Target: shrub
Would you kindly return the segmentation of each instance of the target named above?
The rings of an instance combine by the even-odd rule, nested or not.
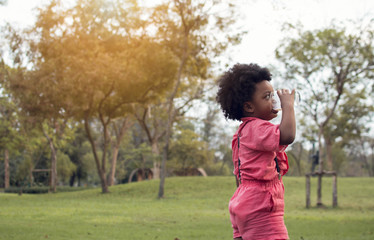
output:
[[[33,186],[31,187],[22,187],[24,188],[18,187],[10,187],[4,190],[5,193],[16,193],[35,194],[44,194],[49,192],[49,187],[47,186]],[[69,187],[65,186],[67,187],[57,187],[56,190],[58,192],[67,192],[80,191],[88,189],[90,189],[93,187]]]

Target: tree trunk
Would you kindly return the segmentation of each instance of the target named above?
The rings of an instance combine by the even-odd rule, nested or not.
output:
[[[322,182],[323,164],[323,158],[321,157],[322,143],[321,139],[322,137],[323,128],[324,127],[320,126],[318,137],[319,155],[318,157],[319,161],[319,168],[318,173],[319,171],[318,178],[317,195],[317,206],[323,206],[322,201]]]
[[[33,167],[31,166],[30,165],[29,174],[29,183],[32,184],[34,183],[34,179],[32,171],[33,171]],[[22,184],[24,184],[23,182]]]
[[[166,142],[163,151],[163,155],[161,165],[160,186],[159,184],[159,187],[158,198],[163,198],[164,196],[164,186],[166,175],[166,162],[168,158],[169,145],[170,137],[171,127],[169,127],[171,125],[170,118],[168,121],[168,128],[166,135]]]
[[[175,113],[174,112],[174,99],[178,90],[181,81],[182,73],[184,67],[186,63],[187,58],[188,44],[187,39],[188,41],[188,35],[184,35],[184,45],[182,59],[180,64],[179,67],[177,75],[177,81],[175,85],[172,93],[169,99],[168,104],[168,117],[166,131],[165,141],[165,145],[163,151],[163,156],[161,164],[161,172],[159,189],[158,198],[163,198],[164,196],[164,185],[166,174],[166,162],[168,158],[169,146],[170,139],[171,135],[173,121]]]
[[[109,193],[108,185],[106,180],[105,173],[105,172],[101,166],[97,152],[95,143],[93,139],[89,125],[89,120],[88,122],[87,116],[84,121],[86,133],[87,133],[87,136],[91,145],[98,173],[99,178],[100,178],[102,190],[102,193]]]
[[[369,173],[370,175],[368,176],[373,177],[374,177],[374,154],[373,152],[371,159],[371,171],[369,171]]]
[[[153,175],[153,179],[160,179],[160,170],[161,166],[160,165],[159,159],[155,159],[153,163],[153,170],[152,168]],[[157,142],[155,141],[153,142],[152,143],[152,153],[157,156],[161,155],[160,154],[160,153]]]
[[[371,145],[371,167],[368,168],[369,176],[372,177],[374,176],[374,141],[372,141]],[[370,156],[370,155],[368,156],[369,158]],[[368,161],[369,163],[369,160]]]
[[[300,143],[299,153],[297,161],[297,165],[299,176],[303,175],[302,174],[301,161],[303,150],[303,145]]]
[[[108,186],[113,186],[114,184],[115,179],[116,167],[120,145],[124,136],[126,132],[129,127],[129,119],[127,118],[125,118],[122,123],[120,128],[118,132],[115,123],[113,123],[114,130],[116,135],[116,141],[115,145],[113,149],[112,155],[111,166],[110,172],[108,176]]]
[[[69,186],[72,187],[74,186],[74,183],[77,175],[75,171],[71,177],[70,176],[69,182]]]
[[[333,207],[337,207],[338,205],[337,190],[337,176],[335,173],[333,176],[333,205],[332,203]]]
[[[147,107],[144,111],[142,116],[138,116],[136,113],[135,116],[143,129],[145,132],[147,136],[147,138],[151,146],[152,150],[152,154],[156,156],[160,156],[162,158],[160,155],[160,152],[158,144],[159,139],[162,137],[164,132],[159,130],[163,127],[159,127],[158,123],[154,118],[154,130],[152,134],[150,130],[146,123],[147,114],[147,112],[150,117],[151,108]],[[160,160],[159,158],[155,158],[153,162],[153,170],[152,168],[153,175],[153,179],[160,179],[160,173],[161,169]],[[166,134],[166,129],[165,132]]]
[[[51,152],[51,169],[50,174],[51,172],[50,181],[50,191],[52,192],[56,192],[57,178],[57,152],[53,142],[53,139],[49,137],[47,132],[45,131],[43,127],[42,128],[43,132],[48,141]]]
[[[50,146],[52,153],[51,171],[51,190],[52,192],[56,192],[57,178],[57,153],[55,148],[53,144],[51,141]]]
[[[310,206],[310,175],[306,175],[306,208],[309,208]]]
[[[158,161],[154,161],[153,164],[152,173],[153,171],[153,179],[160,179],[161,166],[159,162]]]
[[[324,137],[325,141],[326,149],[327,169],[331,170],[331,171],[335,169],[333,169],[334,163],[333,165],[332,150],[332,143],[330,138],[328,137]]]
[[[116,144],[116,145],[113,150],[112,154],[111,167],[110,172],[108,176],[108,186],[113,186],[115,181],[115,177],[116,167],[118,155],[119,149],[119,145]]]
[[[104,141],[101,158],[101,171],[102,177],[105,181],[105,183],[106,189],[107,189],[105,193],[108,192],[108,186],[106,172],[106,163],[107,149],[109,142],[107,125],[102,120],[103,126],[103,133]]]
[[[8,149],[5,149],[4,152],[4,169],[5,173],[4,182],[4,187],[5,189],[9,188],[10,179],[9,168],[9,153]]]

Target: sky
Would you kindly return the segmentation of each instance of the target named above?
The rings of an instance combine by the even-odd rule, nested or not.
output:
[[[274,51],[278,45],[280,39],[285,36],[281,31],[282,23],[287,22],[294,23],[299,22],[303,24],[306,29],[320,28],[329,25],[332,19],[342,20],[353,19],[358,19],[364,17],[374,18],[374,0],[269,0],[236,0],[240,7],[241,12],[239,22],[240,26],[248,32],[241,44],[230,51],[230,56],[233,63],[240,62],[242,63],[255,62],[261,65],[267,65],[274,61]],[[0,6],[0,26],[6,21],[22,27],[30,26],[35,20],[35,7],[40,6],[49,2],[49,0],[8,0],[6,6]],[[139,0],[139,2],[157,2],[157,0]],[[73,0],[66,0],[65,1],[70,2]]]
[[[294,24],[300,22],[304,27],[304,29],[316,29],[326,27],[334,20],[342,21],[374,18],[374,0],[236,0],[231,1],[238,3],[241,11],[238,15],[239,25],[248,32],[244,37],[241,44],[231,49],[227,58],[231,58],[232,64],[239,63],[256,63],[263,66],[268,66],[276,62],[274,52],[280,41],[285,35],[281,30],[282,25],[286,22]],[[51,1],[49,0],[9,0],[6,6],[0,6],[0,26],[4,25],[5,21],[22,28],[32,25],[36,19],[35,15],[36,13],[35,8]],[[147,4],[158,2],[160,0],[138,0]],[[66,0],[63,2],[71,2],[75,0]],[[273,82],[276,83],[276,78]]]
[[[284,22],[295,23],[299,22],[303,24],[306,29],[316,29],[328,26],[333,19],[344,21],[348,19],[356,20],[365,17],[374,18],[374,1],[370,0],[286,0],[282,1],[272,0],[261,0],[249,1],[241,0],[244,4],[242,10],[246,15],[245,21],[248,25],[248,34],[243,40],[241,45],[236,48],[234,52],[235,55],[233,59],[239,62],[255,62],[261,65],[267,65],[274,60],[274,51],[279,44],[279,40],[284,37],[284,33],[281,32],[281,28]]]

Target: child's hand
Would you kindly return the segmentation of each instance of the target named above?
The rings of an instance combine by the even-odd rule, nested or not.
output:
[[[293,108],[294,106],[295,93],[295,89],[294,88],[290,94],[288,89],[280,89],[276,91],[279,97],[281,103],[281,107],[284,111],[284,108],[290,107]]]
[[[281,102],[282,112],[282,119],[279,127],[280,133],[280,144],[282,145],[286,145],[290,144],[294,141],[296,133],[296,126],[294,110],[294,106],[295,90],[294,90],[290,93],[289,94],[289,90],[284,89],[278,90],[276,90]]]

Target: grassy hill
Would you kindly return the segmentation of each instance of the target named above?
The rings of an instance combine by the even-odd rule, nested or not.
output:
[[[165,190],[165,198],[161,200],[156,199],[159,181],[148,181],[115,186],[110,188],[111,194],[101,194],[99,188],[77,192],[35,195],[0,194],[0,239],[32,240],[37,239],[77,239],[81,240],[88,239],[109,240],[122,239],[158,239],[163,240],[212,239],[232,239],[232,234],[227,207],[230,198],[235,189],[234,177],[180,177],[166,179]],[[327,208],[320,209],[316,208],[305,209],[305,178],[284,177],[286,193],[285,198],[286,205],[285,220],[291,239],[319,240],[346,239],[374,239],[374,178],[338,178],[338,208],[332,208],[332,191],[331,178],[324,179],[323,186],[323,202]],[[316,193],[316,179],[312,179],[312,205],[315,205]]]

